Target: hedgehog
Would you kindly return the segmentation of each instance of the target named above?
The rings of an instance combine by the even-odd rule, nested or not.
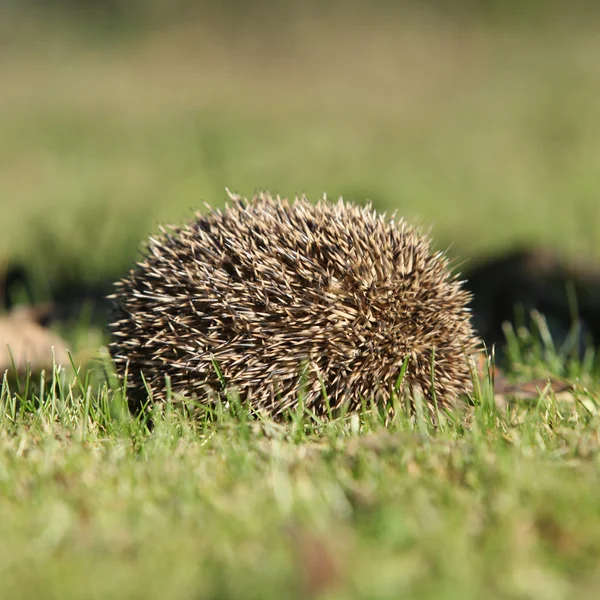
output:
[[[340,199],[333,203],[325,197],[313,204],[304,195],[293,200],[261,192],[248,199],[228,192],[227,207],[200,214],[182,226],[161,227],[159,235],[150,239],[139,263],[116,285],[112,298],[114,311],[109,348],[118,375],[124,383],[130,408],[134,411],[161,401],[191,399],[203,405],[226,401],[233,392],[253,409],[278,417],[298,408],[300,402],[315,415],[326,416],[340,410],[358,410],[367,403],[390,406],[390,397],[409,398],[417,387],[430,408],[435,404],[449,408],[472,389],[472,360],[480,345],[471,325],[469,306],[470,297],[443,252],[432,252],[429,236],[402,220],[376,212],[370,204],[363,206]]]

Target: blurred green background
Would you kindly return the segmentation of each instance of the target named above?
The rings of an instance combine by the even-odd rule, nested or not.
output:
[[[224,202],[226,187],[246,195],[263,187],[282,194],[339,195],[399,213],[431,228],[436,244],[462,259],[524,241],[539,242],[568,254],[600,258],[600,11],[594,2],[512,1],[405,2],[220,2],[105,0],[39,2],[4,2],[0,11],[0,196],[3,230],[0,240],[0,259],[25,261],[41,283],[67,277],[93,282],[115,279],[135,260],[141,241],[162,222],[179,222],[195,209]]]

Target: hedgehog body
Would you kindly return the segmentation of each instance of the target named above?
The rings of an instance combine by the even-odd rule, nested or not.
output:
[[[408,357],[403,384],[406,390],[418,385],[425,397],[449,405],[471,388],[470,356],[478,349],[467,306],[470,297],[450,270],[443,253],[432,253],[428,238],[401,220],[388,219],[372,210],[339,200],[335,204],[324,199],[312,205],[304,196],[291,201],[263,193],[249,200],[233,195],[227,208],[200,215],[184,226],[164,230],[149,242],[144,258],[118,285],[113,296],[116,307],[110,349],[119,375],[126,378],[130,408],[138,409],[151,391],[152,399],[164,402],[167,376],[172,393],[210,403],[226,389],[234,390],[253,406],[276,416],[295,406],[301,396],[305,406],[320,416],[343,405],[352,411],[368,400],[386,401]]]

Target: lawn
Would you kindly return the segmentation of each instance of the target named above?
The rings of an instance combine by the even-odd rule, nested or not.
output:
[[[6,598],[420,598],[597,598],[600,570],[599,445],[598,394],[582,393],[562,400],[543,394],[526,406],[514,403],[498,408],[486,390],[475,396],[475,405],[455,412],[435,427],[425,416],[410,420],[402,411],[391,419],[375,412],[352,415],[327,423],[299,413],[282,426],[233,406],[193,421],[177,410],[156,418],[151,434],[146,423],[118,410],[108,391],[91,387],[82,395],[75,379],[38,407],[26,403],[19,413],[7,397],[0,424],[1,597]]]
[[[21,260],[31,268],[40,298],[63,277],[95,283],[115,280],[135,261],[141,241],[162,222],[179,222],[197,208],[224,203],[226,187],[246,195],[261,187],[285,194],[343,195],[431,226],[435,243],[459,260],[521,241],[539,241],[564,253],[600,259],[600,17],[498,19],[408,9],[390,16],[360,11],[241,20],[198,19],[122,27],[107,18],[7,12],[0,15],[0,200],[4,224],[0,255],[4,261]],[[486,386],[435,427],[424,415],[362,413],[323,423],[299,412],[283,425],[237,407],[219,407],[196,421],[177,409],[155,417],[153,426],[122,411],[119,394],[104,383],[101,367],[49,376],[38,389],[3,385],[0,409],[0,598],[483,598],[548,599],[597,598],[600,585],[599,367],[592,353],[581,359],[566,357],[518,328],[509,343],[509,377],[558,375],[576,383],[575,393],[558,396],[543,391],[533,400],[494,399]],[[106,333],[80,326],[62,332],[73,343],[75,361],[106,342]]]

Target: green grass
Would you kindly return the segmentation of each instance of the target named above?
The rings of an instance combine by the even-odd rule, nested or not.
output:
[[[340,195],[363,202],[369,197],[380,210],[395,210],[432,228],[435,241],[463,260],[478,251],[536,239],[567,253],[600,257],[600,204],[597,200],[600,146],[600,68],[599,17],[575,18],[540,24],[492,24],[476,19],[452,19],[412,10],[393,19],[351,13],[276,23],[270,21],[224,26],[200,20],[129,35],[75,33],[53,21],[4,23],[4,44],[0,62],[0,102],[0,200],[6,227],[0,242],[0,257],[19,257],[36,267],[39,280],[67,265],[84,279],[115,278],[133,262],[140,242],[163,221],[182,221],[205,202],[221,205],[225,198],[224,187],[247,194],[264,187],[283,194]]]
[[[154,427],[120,409],[119,395],[100,382],[56,374],[40,403],[30,394],[3,391],[0,419],[0,597],[7,598],[363,598],[595,598],[600,581],[599,442],[598,395],[592,372],[581,371],[578,392],[562,399],[546,394],[528,404],[510,402],[499,409],[487,390],[474,395],[474,405],[459,408],[436,426],[422,412],[412,418],[401,411],[392,417],[369,411],[328,422],[299,413],[284,425],[250,413],[236,405],[203,413],[194,421],[179,409],[154,414]]]
[[[225,187],[247,194],[263,186],[282,193],[341,194],[431,225],[436,243],[463,261],[474,253],[525,240],[541,241],[566,253],[600,258],[600,103],[600,40],[597,18],[490,20],[413,11],[391,18],[351,11],[319,18],[309,13],[297,20],[201,21],[109,31],[104,20],[81,27],[8,13],[0,15],[0,201],[3,223],[0,259],[24,261],[33,268],[39,289],[65,273],[89,282],[116,278],[134,261],[140,241],[162,221],[180,221],[205,202],[222,204]],[[494,403],[486,389],[435,428],[427,417],[356,415],[327,423],[300,414],[284,425],[224,407],[197,421],[176,410],[155,416],[154,428],[122,411],[118,393],[107,388],[98,369],[38,382],[3,388],[0,400],[0,598],[417,598],[596,599],[600,585],[599,365],[592,350],[581,360],[518,327],[508,338],[509,376],[524,378],[554,374],[577,383],[576,394],[558,398],[545,394],[531,401]],[[101,345],[106,334],[80,326],[62,332],[82,354]]]

